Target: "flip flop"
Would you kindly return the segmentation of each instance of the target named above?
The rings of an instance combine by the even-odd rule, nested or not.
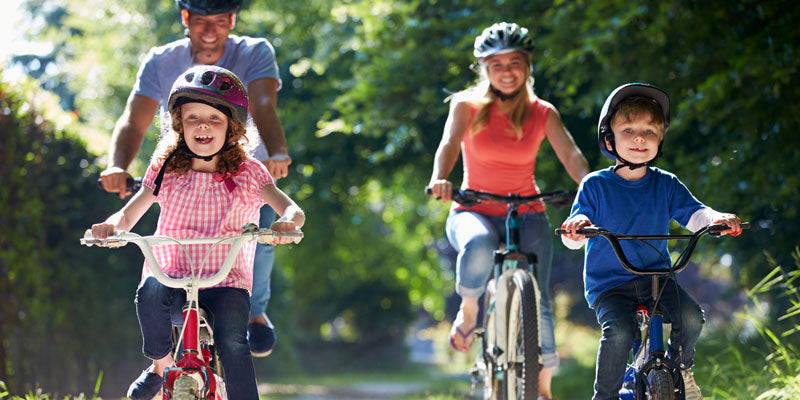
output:
[[[449,336],[449,342],[452,348],[457,351],[464,352],[468,351],[474,339],[472,335],[475,330],[477,326],[474,326],[466,332],[462,331],[459,325],[456,324],[457,321],[462,320],[463,322],[463,316],[460,310],[458,314],[455,319],[454,324]],[[458,347],[455,343],[455,334],[462,336],[460,337],[465,341],[466,345],[465,347]]]

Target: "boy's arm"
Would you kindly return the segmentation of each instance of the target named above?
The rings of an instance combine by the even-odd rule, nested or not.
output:
[[[741,221],[735,214],[718,212],[709,207],[702,207],[693,213],[688,222],[686,228],[693,232],[695,232],[704,227],[710,224],[714,224],[718,223],[727,225],[730,229],[722,232],[722,234],[730,234],[737,237],[741,232]]]

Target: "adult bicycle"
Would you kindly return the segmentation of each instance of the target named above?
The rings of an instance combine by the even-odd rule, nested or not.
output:
[[[162,389],[162,399],[188,400],[203,399],[226,400],[227,396],[223,380],[224,369],[219,360],[213,340],[213,328],[208,319],[205,311],[199,304],[199,289],[216,285],[223,281],[230,271],[243,245],[248,242],[255,240],[261,243],[272,243],[274,237],[293,237],[298,244],[303,236],[302,232],[279,232],[268,229],[259,229],[257,224],[246,224],[239,235],[223,237],[178,239],[165,236],[141,236],[137,234],[118,230],[113,236],[102,239],[91,237],[91,231],[87,230],[85,237],[80,239],[81,244],[88,246],[122,247],[129,243],[137,245],[142,252],[153,276],[161,283],[167,287],[184,289],[187,293],[181,324],[174,329],[173,358],[177,360],[175,366],[164,370]],[[152,246],[177,245],[183,250],[191,267],[192,275],[181,277],[171,277],[165,274],[153,253]],[[231,247],[218,273],[201,279],[203,269],[210,253],[218,246],[230,243]],[[212,244],[196,268],[185,246],[195,244]],[[177,354],[183,348],[180,360]]]
[[[494,203],[500,206],[507,206],[505,246],[494,252],[494,268],[485,290],[483,319],[481,328],[475,330],[475,334],[480,338],[481,348],[471,372],[473,387],[484,385],[484,398],[496,400],[515,399],[536,399],[538,395],[538,376],[541,366],[539,319],[539,292],[535,271],[537,260],[535,253],[525,253],[521,249],[519,206],[539,201],[558,206],[571,204],[576,192],[562,191],[525,196],[514,194],[506,196],[467,189],[454,189],[452,199],[463,206],[469,207],[479,203]],[[426,193],[431,194],[430,188],[426,188]]]
[[[574,232],[589,238],[601,236],[608,241],[620,263],[628,272],[641,276],[651,276],[652,302],[636,305],[635,316],[638,326],[629,358],[631,362],[627,368],[620,394],[622,400],[685,400],[684,384],[679,365],[665,356],[663,333],[664,316],[657,306],[669,279],[664,279],[664,286],[659,285],[660,277],[669,277],[675,280],[675,275],[686,268],[699,240],[706,235],[718,236],[730,227],[723,224],[711,224],[691,234],[663,235],[629,235],[614,233],[598,226],[588,226]],[[674,263],[665,258],[666,268],[642,268],[632,265],[621,246],[622,240],[637,240],[646,243],[650,240],[688,240],[688,243]],[[565,229],[555,229],[557,235],[568,234]],[[741,229],[749,229],[750,224],[746,222],[741,224]]]

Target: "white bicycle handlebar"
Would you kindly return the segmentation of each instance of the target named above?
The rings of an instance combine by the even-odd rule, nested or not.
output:
[[[135,243],[142,252],[154,277],[161,283],[171,288],[210,287],[218,284],[223,281],[232,267],[242,246],[247,242],[257,240],[261,243],[269,244],[277,237],[293,237],[295,243],[299,243],[303,236],[303,232],[278,232],[267,228],[259,229],[255,224],[249,224],[243,228],[240,235],[226,237],[178,239],[165,236],[142,236],[131,232],[117,231],[113,236],[103,239],[91,237],[91,231],[87,230],[84,238],[79,239],[81,244],[90,247],[94,245],[109,247],[122,247],[129,243]],[[186,252],[184,245],[191,244],[214,244],[211,248],[207,250],[206,257],[217,245],[232,242],[231,247],[220,270],[215,275],[204,278],[197,276],[192,276],[181,278],[171,278],[163,272],[152,251],[151,247],[156,245],[173,244],[179,245]],[[201,271],[206,258],[204,257],[198,270]]]

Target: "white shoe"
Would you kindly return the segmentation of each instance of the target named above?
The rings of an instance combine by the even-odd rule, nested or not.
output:
[[[703,400],[703,397],[699,388],[693,377],[693,372],[689,369],[682,369],[681,374],[684,382],[685,394],[685,400]]]

